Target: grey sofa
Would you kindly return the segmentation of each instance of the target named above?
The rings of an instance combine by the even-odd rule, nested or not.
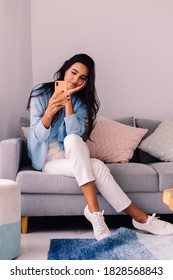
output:
[[[14,180],[18,183],[21,188],[22,202],[21,200],[22,230],[23,233],[27,233],[28,217],[37,216],[64,216],[83,215],[83,211],[86,204],[83,195],[74,178],[64,176],[45,174],[41,172],[34,170],[31,166],[26,157],[26,140],[22,137],[9,139],[0,142],[0,178],[4,178]],[[169,188],[173,186],[173,162],[163,162],[142,151],[137,148],[132,159],[127,163],[115,163],[107,164],[116,181],[132,200],[137,205],[149,214],[153,213],[164,214],[168,214],[172,212],[162,201],[162,194],[164,189]],[[144,128],[148,128],[148,133],[143,137],[145,138],[149,135],[156,129],[160,122],[159,120],[142,119],[129,117],[116,120],[120,122],[132,126]],[[118,214],[98,192],[100,207],[105,210],[105,215],[111,215]],[[23,126],[27,126],[26,122]]]

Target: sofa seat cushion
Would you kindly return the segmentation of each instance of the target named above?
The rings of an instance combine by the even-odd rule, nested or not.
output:
[[[25,170],[18,173],[16,181],[20,185],[22,193],[34,193],[41,194],[39,193],[56,194],[83,194],[77,183],[75,179],[71,177],[61,175],[47,174],[42,172],[29,170]],[[158,187],[158,174],[151,166],[137,163],[130,162],[132,163],[117,163],[107,164],[108,168],[110,169],[111,173],[116,181],[125,192],[157,192],[159,188]]]
[[[159,181],[159,190],[162,191],[168,188],[173,188],[173,162],[159,162],[155,163],[151,163],[150,166],[158,173]]]
[[[157,173],[151,166],[139,163],[135,163],[131,162],[129,163],[125,163],[107,164],[111,172],[111,173],[116,181],[124,191],[128,193],[131,192],[156,192],[159,190],[158,185],[158,175]]]
[[[54,194],[81,194],[82,192],[75,179],[71,177],[61,175],[47,174],[42,172],[36,171],[25,170],[19,172],[16,179],[17,182],[21,188],[21,192],[24,193],[43,194],[41,193]]]

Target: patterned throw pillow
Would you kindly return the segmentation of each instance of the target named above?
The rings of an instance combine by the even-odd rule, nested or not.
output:
[[[134,151],[142,139],[143,136],[147,133],[147,129],[132,127],[104,117],[100,116],[97,120],[96,124],[90,136],[91,140],[87,140],[87,144],[90,151],[90,157],[94,158],[98,158],[106,163],[119,162],[128,162],[132,158]]]
[[[159,125],[152,134],[145,139],[141,142],[138,148],[163,161],[173,161],[173,120],[163,120]]]

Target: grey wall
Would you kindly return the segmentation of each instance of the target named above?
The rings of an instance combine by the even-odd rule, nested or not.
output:
[[[27,111],[25,109],[27,100],[32,84],[32,68],[31,45],[31,14],[30,1],[26,0],[0,0],[0,36],[1,40],[0,49],[0,141],[7,138],[19,136],[19,121],[21,116],[27,115]]]

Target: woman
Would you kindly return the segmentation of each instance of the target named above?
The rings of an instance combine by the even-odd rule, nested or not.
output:
[[[104,220],[103,212],[100,211],[95,189],[95,185],[102,195],[117,212],[124,211],[132,217],[132,221],[135,228],[154,234],[166,235],[173,234],[173,225],[157,219],[154,213],[151,217],[135,206],[114,180],[109,170],[104,163],[97,159],[90,159],[89,154],[88,147],[82,138],[89,137],[93,127],[93,123],[96,117],[99,107],[99,103],[96,95],[95,84],[95,67],[93,59],[85,54],[77,54],[65,62],[59,70],[55,74],[56,80],[64,80],[67,84],[67,92],[58,93],[54,91],[54,83],[47,83],[36,86],[32,91],[28,103],[28,108],[30,108],[30,130],[28,142],[28,154],[31,159],[33,167],[46,173],[50,173],[75,177],[79,186],[83,192],[87,205],[84,210],[84,215],[92,223],[95,239],[100,240],[110,235],[110,232]]]

